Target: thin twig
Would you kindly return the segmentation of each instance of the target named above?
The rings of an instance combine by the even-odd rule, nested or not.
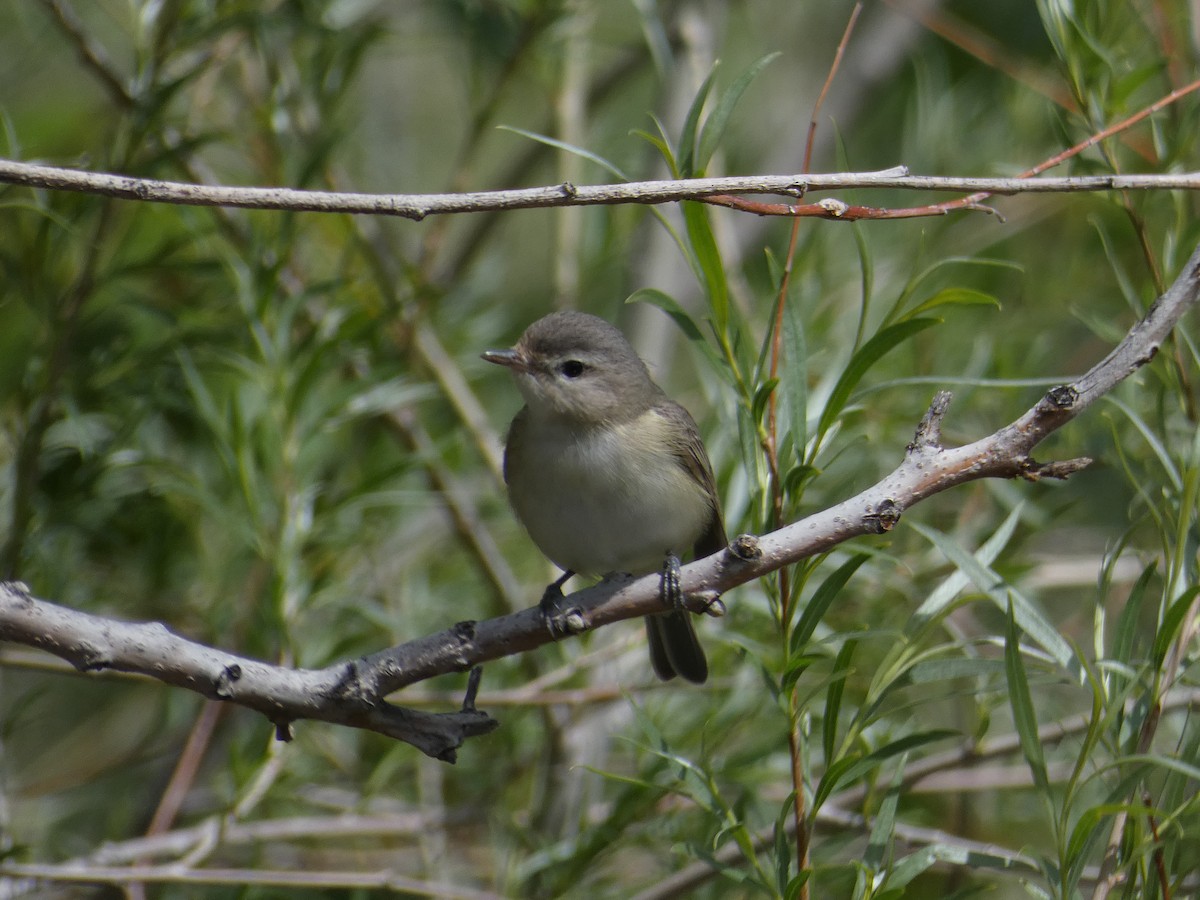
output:
[[[212,186],[82,171],[0,159],[0,183],[94,194],[128,200],[186,205],[396,216],[419,221],[431,215],[486,212],[500,210],[624,204],[657,204],[733,194],[771,194],[799,197],[814,191],[869,188],[1000,194],[1087,192],[1121,190],[1200,190],[1200,172],[1044,178],[1007,178],[910,175],[904,167],[861,173],[770,175],[633,182],[599,185],[562,184],[523,189],[437,194],[382,194],[315,191],[284,188]],[[821,207],[824,218],[845,219],[854,207],[827,200]],[[890,217],[881,211],[876,218]]]

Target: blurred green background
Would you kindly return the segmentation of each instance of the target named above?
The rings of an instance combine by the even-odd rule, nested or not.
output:
[[[501,437],[520,400],[508,378],[479,359],[554,307],[575,306],[617,322],[702,427],[719,478],[729,533],[761,532],[857,493],[894,468],[936,389],[955,391],[945,440],[963,444],[993,431],[1103,356],[1177,272],[1197,241],[1196,199],[1183,193],[1026,195],[988,201],[995,210],[884,222],[798,224],[779,381],[767,364],[791,222],[730,211],[622,206],[397,219],[187,208],[0,186],[0,576],[24,579],[37,596],[107,616],[158,620],[187,637],[287,665],[318,666],[534,603],[553,572],[512,519],[496,469]],[[0,651],[0,850],[9,864],[173,862],[262,874],[264,884],[41,887],[0,872],[6,895],[273,896],[331,892],[305,873],[338,872],[346,896],[389,891],[346,874],[392,871],[437,896],[799,896],[807,873],[813,897],[1027,896],[1091,896],[1110,839],[1125,896],[1184,896],[1200,878],[1193,623],[1196,576],[1196,350],[1189,322],[1152,365],[1039,448],[1039,459],[1091,455],[1097,464],[1064,484],[974,483],[909,510],[899,527],[730,594],[726,618],[699,623],[715,675],[703,689],[656,684],[635,622],[487,665],[479,704],[503,722],[445,766],[377,736],[303,721],[285,746],[262,717],[140,680],[78,674],[13,645]],[[688,107],[714,70],[708,109],[766,54],[779,53],[746,88],[705,171],[711,175],[800,173],[812,110],[853,7],[850,2],[529,1],[27,2],[0,5],[0,147],[7,158],[146,177],[217,184],[420,193],[670,177],[670,163],[646,135],[664,135],[678,160]],[[1196,20],[1184,0],[977,3],[895,0],[866,3],[818,118],[812,172],[906,166],[917,174],[1013,176],[1197,78]],[[1197,101],[1190,95],[1052,171],[1056,175],[1196,169]],[[1070,659],[1028,639],[1023,665],[1005,667],[1005,596],[1017,595],[1069,643]],[[858,349],[928,301],[937,320],[868,367],[841,406],[830,405]],[[1012,704],[1026,678],[1038,726],[1071,723],[1066,739],[1022,752]],[[465,675],[421,685],[394,701],[441,711],[460,703]],[[807,786],[810,867],[799,867],[790,831],[794,771]],[[779,396],[779,479],[772,479],[758,438],[769,392]],[[643,287],[668,295],[704,336],[702,347],[653,304],[624,302]],[[974,746],[996,755],[932,766],[936,777],[890,789],[906,768]],[[950,197],[862,190],[836,198],[874,206],[918,206]],[[949,559],[949,545],[987,556],[985,584]],[[815,631],[796,621],[812,598],[834,599]],[[939,614],[923,625],[913,613],[940,596]],[[587,150],[573,155],[523,131]],[[202,824],[225,828],[206,845]],[[697,277],[719,255],[719,276]]]

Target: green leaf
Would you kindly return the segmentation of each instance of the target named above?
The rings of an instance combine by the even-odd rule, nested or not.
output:
[[[554,138],[511,126],[500,126],[500,128],[582,157],[602,167],[621,181],[630,181],[629,177],[618,167],[606,159],[583,148]],[[650,207],[650,213],[655,216],[675,242],[685,259],[696,274],[697,279],[702,279],[704,275],[693,255],[671,222],[658,207]],[[674,157],[670,147],[666,140],[642,131],[633,132],[646,139],[659,149],[671,170],[674,177],[680,177],[675,165]]]
[[[808,356],[803,319],[798,310],[798,305],[785,296],[783,314],[783,359],[780,366],[781,389],[788,415],[788,430],[794,443],[796,462],[803,462],[807,439],[807,407],[808,403],[807,362]]]
[[[551,137],[513,126],[501,125],[499,129],[517,134],[535,141],[578,156],[598,165],[622,181],[632,180],[622,170],[608,160],[582,147]],[[649,135],[642,134],[647,138],[654,141]]]
[[[1111,658],[1124,663],[1132,662],[1139,630],[1139,619],[1144,600],[1147,594],[1149,585],[1157,571],[1157,562],[1151,562],[1144,569],[1131,589],[1118,619],[1115,633],[1112,642]]]
[[[865,332],[868,314],[873,295],[874,273],[874,265],[873,258],[866,240],[866,236],[861,222],[853,222],[851,231],[854,237],[860,266],[860,294],[859,313],[853,346],[857,348],[861,346]]]
[[[654,288],[640,288],[626,299],[625,303],[645,302],[663,310],[683,332],[689,343],[705,355],[716,371],[724,373],[728,371],[723,361],[711,343],[706,339],[692,316],[669,294]]]
[[[1070,834],[1066,849],[1066,856],[1068,860],[1078,859],[1082,860],[1096,841],[1105,835],[1105,830],[1100,827],[1105,819],[1123,813],[1133,817],[1154,815],[1156,811],[1139,804],[1110,803],[1097,805],[1086,810],[1076,823]]]
[[[779,378],[768,378],[759,385],[755,391],[752,401],[751,411],[753,420],[759,424],[763,421],[767,405],[779,382]]]
[[[957,596],[971,581],[970,577],[960,568],[945,578],[914,613],[905,629],[906,634],[914,635],[949,608]],[[1008,543],[1020,519],[1024,506],[1019,502],[1003,522],[974,554],[976,560],[983,566],[990,566]]]
[[[870,555],[858,552],[827,577],[817,589],[807,604],[792,634],[790,642],[791,655],[798,655],[810,639],[820,621],[834,600],[840,593],[850,578],[868,559]]]
[[[690,178],[694,176],[696,153],[696,136],[698,132],[700,117],[719,66],[719,60],[713,67],[697,92],[688,111],[680,136],[678,153],[679,163],[679,178]]]
[[[728,326],[728,285],[719,251],[708,218],[708,210],[704,204],[693,201],[684,201],[682,205],[687,232],[692,250],[703,275],[703,283],[708,297],[714,325],[718,334],[726,334]]]
[[[826,695],[826,701],[822,724],[824,756],[827,761],[835,758],[838,719],[847,676],[850,670],[850,662],[858,643],[855,639],[849,639],[844,642],[835,660],[834,669]]]
[[[948,535],[916,522],[910,522],[910,526],[928,539],[975,584],[977,588],[1003,610],[1010,604],[1015,608],[1018,622],[1023,631],[1039,645],[1063,668],[1075,672],[1075,653],[1056,627],[1046,619],[1034,604],[1005,582],[1001,576],[983,564]]]
[[[994,659],[963,657],[927,659],[915,664],[909,669],[909,678],[913,684],[925,684],[962,678],[978,678],[998,675],[1004,671],[1002,663]]]
[[[731,85],[722,94],[712,111],[706,119],[702,129],[692,168],[695,174],[702,174],[726,131],[730,117],[739,100],[749,85],[765,67],[781,54],[774,52],[761,58],[748,69]]]
[[[791,880],[788,885],[784,895],[785,900],[797,900],[801,895],[803,887],[807,884],[811,872],[807,870]]]
[[[997,298],[984,292],[962,287],[954,287],[941,290],[904,315],[902,320],[917,317],[940,307],[949,306],[992,306],[998,309],[1002,306]]]
[[[1171,604],[1164,616],[1155,638],[1153,656],[1155,668],[1162,666],[1170,646],[1173,642],[1197,595],[1200,590],[1200,586],[1193,586],[1186,591]]]
[[[835,790],[843,785],[852,783],[872,770],[889,758],[930,743],[960,736],[958,732],[946,728],[911,734],[891,742],[865,756],[851,754],[835,761],[829,765],[814,794],[812,810],[813,815]]]
[[[1049,797],[1049,785],[1042,745],[1038,733],[1038,727],[1019,643],[1019,637],[1014,606],[1009,602],[1005,636],[1005,666],[1010,703],[1013,713],[1014,723],[1023,753],[1031,771],[1035,786],[1045,799]]]
[[[864,857],[864,863],[874,872],[879,872],[886,866],[891,847],[899,798],[902,792],[902,778],[907,762],[906,755],[898,764],[888,791],[880,805],[871,828],[869,841]]]
[[[939,259],[911,277],[907,282],[885,317],[882,324],[886,325],[898,320],[910,318],[917,314],[916,309],[902,315],[903,308],[923,284],[943,269],[954,266],[1005,268],[1021,271],[1021,266],[1008,260],[993,259],[982,257],[947,257]]]
[[[780,810],[774,823],[773,834],[776,886],[781,896],[786,894],[789,882],[791,856],[788,829],[788,825],[794,814],[794,799],[797,793],[793,790],[781,805]]]
[[[636,129],[631,133],[646,140],[659,150],[670,170],[673,177],[677,179],[681,177],[675,152],[671,145],[664,126],[658,118],[652,115],[651,118],[658,130],[657,136],[641,129]]]
[[[849,363],[836,384],[822,413],[817,429],[820,436],[826,433],[843,410],[853,390],[873,365],[889,352],[914,335],[938,323],[936,318],[916,318],[897,323],[884,329],[876,334],[853,354]]]

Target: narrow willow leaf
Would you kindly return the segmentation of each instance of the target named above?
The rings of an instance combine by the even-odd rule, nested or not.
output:
[[[870,557],[866,554],[858,552],[827,577],[817,589],[807,604],[791,636],[790,647],[792,655],[798,655],[810,639],[820,621],[834,600],[840,593],[850,578]]]
[[[780,810],[774,823],[773,836],[776,884],[776,888],[781,896],[786,895],[789,883],[791,856],[791,843],[788,831],[788,826],[794,814],[794,800],[797,793],[793,790],[781,805]]]
[[[622,181],[631,180],[622,170],[608,160],[584,148],[552,137],[513,126],[501,125],[499,129],[517,134],[535,141],[578,156],[598,165]],[[656,140],[649,134],[641,134],[657,146]],[[659,148],[665,150],[664,155],[669,154],[669,148]]]
[[[1038,644],[1063,668],[1074,672],[1077,666],[1074,651],[1055,626],[1046,619],[1033,603],[1005,582],[1001,577],[946,534],[913,521],[910,525],[929,540],[974,583],[977,588],[1003,610],[1011,603],[1015,609],[1018,623],[1028,636]]]
[[[1097,840],[1105,836],[1105,830],[1101,826],[1105,819],[1123,813],[1135,817],[1154,815],[1156,811],[1139,804],[1125,804],[1111,803],[1100,805],[1087,809],[1079,819],[1072,830],[1066,846],[1066,859],[1071,860],[1084,860]]]
[[[886,354],[917,333],[939,323],[938,319],[925,318],[907,320],[888,327],[876,334],[855,352],[836,384],[822,413],[818,426],[818,434],[826,433],[843,410],[852,392],[864,375]]]
[[[615,165],[606,159],[583,148],[545,135],[511,126],[499,126],[503,129],[553,147],[582,157],[600,166],[622,181],[630,181],[629,177]],[[694,257],[672,223],[662,211],[656,207],[651,207],[650,211],[664,227],[673,239],[699,280],[703,275]],[[633,132],[646,139],[659,149],[672,172],[673,177],[680,177],[670,145],[666,140],[643,131]]]
[[[852,228],[860,266],[860,292],[859,313],[853,346],[857,350],[862,344],[873,294],[874,276],[873,256],[868,245],[862,223],[854,222]]]
[[[947,729],[938,729],[909,735],[891,742],[864,756],[851,754],[832,763],[822,778],[814,795],[813,810],[814,814],[831,794],[840,787],[854,782],[890,758],[933,742],[960,737],[958,732]]]
[[[637,128],[630,133],[646,140],[658,149],[668,166],[673,178],[680,178],[676,152],[672,146],[665,128],[660,120],[655,116],[651,115],[651,119],[654,123],[658,131],[656,135]]]
[[[682,204],[689,241],[703,275],[703,282],[709,300],[714,326],[719,334],[726,334],[728,327],[728,285],[718,247],[708,219],[708,212],[704,204],[685,200]]]
[[[992,306],[998,309],[1001,307],[1000,301],[994,296],[981,291],[960,287],[954,287],[941,290],[904,315],[903,320],[923,315],[940,307],[951,306]]]
[[[901,318],[912,318],[916,310],[903,314],[904,307],[922,285],[940,271],[951,266],[987,267],[1012,269],[1022,271],[1022,266],[1009,260],[994,259],[982,257],[971,257],[954,256],[939,259],[911,277],[904,287],[881,324],[886,325]]]
[[[756,423],[760,423],[764,420],[766,408],[779,382],[779,378],[768,378],[756,388],[751,405],[752,417]]]
[[[849,672],[851,659],[859,643],[855,640],[851,639],[844,642],[835,660],[832,679],[827,690],[822,730],[824,755],[827,761],[835,757],[838,719],[847,676]]]
[[[681,132],[678,149],[679,178],[692,178],[695,172],[696,141],[701,113],[710,91],[719,65],[718,61],[713,67],[699,89],[690,106]]]
[[[951,604],[955,598],[971,580],[962,570],[956,570],[940,583],[912,616],[906,630],[906,634],[914,634],[928,623],[941,615]],[[975,558],[984,566],[990,566],[1008,543],[1020,519],[1024,504],[1019,502],[1001,524],[975,554]]]
[[[890,854],[898,804],[901,793],[902,776],[907,764],[907,753],[899,761],[888,791],[880,805],[873,822],[864,861],[872,872],[879,872],[886,866]]]
[[[725,133],[731,115],[742,95],[750,84],[766,66],[779,56],[781,52],[774,52],[761,58],[748,69],[723,92],[703,125],[693,164],[693,172],[699,175],[703,172]]]
[[[1132,663],[1139,630],[1139,620],[1144,600],[1148,592],[1148,588],[1157,571],[1157,562],[1151,562],[1143,570],[1131,589],[1118,619],[1115,633],[1112,641],[1111,658],[1124,663]]]
[[[1153,656],[1154,664],[1156,668],[1162,665],[1171,644],[1175,641],[1177,634],[1197,595],[1200,591],[1200,587],[1194,586],[1186,591],[1170,605],[1165,615],[1155,638]]]
[[[785,900],[798,900],[802,893],[803,888],[807,883],[809,879],[810,871],[806,871],[791,880],[789,883],[786,891],[784,895]]]
[[[1146,441],[1153,451],[1167,477],[1176,491],[1181,491],[1183,486],[1181,474],[1171,454],[1164,445],[1161,439],[1138,412],[1121,400],[1110,395],[1105,395],[1103,400],[1121,410]],[[1135,483],[1144,479],[1133,478]]]
[[[930,659],[914,664],[909,671],[909,678],[912,684],[921,684],[965,678],[976,678],[1000,675],[1005,669],[999,660],[982,658],[956,657],[941,659]]]
[[[807,371],[807,348],[803,320],[796,303],[785,296],[783,312],[783,359],[780,366],[781,389],[788,415],[788,429],[794,443],[796,463],[803,462],[807,439],[808,392]]]
[[[1019,644],[1019,637],[1014,606],[1009,602],[1005,638],[1005,665],[1010,704],[1013,712],[1014,723],[1023,753],[1031,771],[1035,786],[1045,799],[1049,797],[1049,784],[1041,742],[1038,733],[1038,726]]]
[[[692,316],[669,294],[654,288],[640,288],[627,298],[626,303],[646,302],[664,311],[677,325],[694,348],[703,353],[715,370],[727,375],[728,369],[724,362],[710,342],[706,339]]]

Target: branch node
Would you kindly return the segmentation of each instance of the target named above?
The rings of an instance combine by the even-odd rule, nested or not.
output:
[[[901,509],[891,498],[883,500],[873,511],[868,511],[864,516],[864,522],[873,534],[882,534],[891,531],[899,521],[901,516]]]
[[[78,671],[87,673],[102,670],[108,668],[110,664],[106,654],[99,648],[89,642],[81,641],[72,649],[72,663]]]
[[[28,604],[33,600],[31,590],[25,582],[17,580],[0,582],[0,588],[6,589],[13,594],[24,604]]]
[[[911,455],[921,449],[941,449],[941,426],[953,397],[952,393],[948,391],[939,391],[935,395],[928,409],[921,419],[915,432],[913,441],[906,447],[906,454]]]
[[[1052,478],[1062,480],[1092,464],[1093,460],[1087,457],[1071,459],[1042,464],[1031,458],[1028,458],[1022,462],[1022,470],[1019,477],[1031,482],[1037,482],[1044,478]]]
[[[468,644],[475,640],[477,622],[474,620],[464,620],[455,624],[452,629],[453,634],[460,644]]]
[[[356,660],[347,662],[342,673],[330,694],[339,700],[351,704],[360,709],[371,709],[379,700],[378,680],[372,667]]]
[[[563,197],[570,199],[574,199],[578,193],[577,187],[572,182],[564,182],[559,185],[559,190]]]
[[[240,679],[242,675],[241,665],[231,664],[223,667],[221,673],[217,677],[214,683],[213,690],[214,695],[220,699],[230,699],[233,694],[232,685]]]
[[[1140,368],[1153,360],[1157,354],[1160,348],[1158,343],[1154,343],[1149,346],[1144,354],[1140,355],[1134,362],[1134,368]]]
[[[1042,407],[1045,412],[1047,407],[1051,407],[1055,410],[1064,411],[1072,409],[1078,401],[1080,396],[1078,390],[1071,385],[1061,385],[1049,390],[1043,399]]]
[[[846,214],[850,209],[849,205],[842,201],[832,198],[826,198],[819,201],[817,205],[834,218],[840,218]]]
[[[738,561],[751,561],[761,558],[763,554],[759,544],[758,537],[752,534],[744,533],[737,536],[729,545],[727,549]]]

